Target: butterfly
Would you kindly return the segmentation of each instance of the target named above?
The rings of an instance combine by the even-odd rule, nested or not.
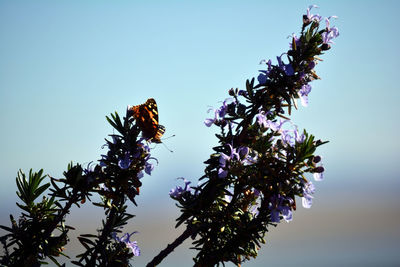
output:
[[[148,142],[161,143],[160,137],[161,138],[165,131],[165,127],[159,124],[158,119],[158,111],[156,102],[153,98],[149,98],[144,104],[134,106],[130,108],[133,112],[133,116],[136,120],[138,125],[142,132],[142,135]]]

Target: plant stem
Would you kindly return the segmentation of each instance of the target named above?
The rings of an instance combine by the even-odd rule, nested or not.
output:
[[[186,229],[174,242],[170,244],[156,256],[154,257],[152,261],[151,261],[145,266],[148,267],[152,267],[156,266],[166,257],[177,247],[181,244],[182,244],[184,240],[185,240],[193,234],[193,230],[189,227],[186,228]]]
[[[75,193],[69,200],[61,211],[53,221],[51,225],[48,227],[47,227],[46,231],[43,236],[46,240],[56,228],[58,224],[62,221],[64,217],[69,211],[73,203],[74,204],[76,202],[77,196]]]
[[[112,207],[109,215],[106,222],[103,227],[101,235],[93,251],[90,259],[87,265],[88,266],[96,266],[96,262],[98,255],[100,249],[104,248],[105,244],[107,241],[108,236],[110,236],[112,230],[115,222],[115,217],[117,214],[117,205],[112,205]]]

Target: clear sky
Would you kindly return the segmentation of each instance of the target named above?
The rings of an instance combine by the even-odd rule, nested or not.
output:
[[[313,83],[309,107],[299,109],[293,116],[294,123],[330,143],[320,149],[326,171],[325,180],[316,184],[317,190],[312,210],[297,209],[292,222],[279,225],[266,239],[270,242],[261,250],[258,259],[243,266],[396,266],[400,264],[398,253],[400,207],[398,167],[400,163],[399,118],[400,87],[398,82],[400,61],[398,25],[399,1],[207,1],[0,1],[0,182],[0,224],[7,224],[10,212],[17,216],[15,175],[20,168],[26,172],[42,168],[53,176],[60,176],[70,161],[86,164],[100,158],[105,137],[112,132],[104,117],[114,111],[124,114],[127,105],[141,104],[151,97],[157,100],[161,122],[166,128],[165,136],[176,135],[163,142],[175,152],[171,153],[162,145],[157,145],[152,153],[160,162],[151,176],[145,176],[138,201],[139,207],[130,210],[137,215],[127,229],[141,232],[136,236],[143,253],[136,261],[139,267],[172,240],[174,220],[178,213],[167,193],[177,183],[176,178],[183,176],[196,184],[204,169],[204,163],[216,143],[215,130],[203,125],[209,106],[219,106],[231,87],[243,88],[246,80],[256,76],[262,59],[273,59],[288,49],[288,36],[300,31],[302,15],[311,3],[321,7],[314,11],[324,16],[338,15],[334,23],[340,30],[340,35],[315,70],[322,79]],[[101,212],[90,206],[73,214],[69,223],[93,232],[100,224]],[[190,266],[192,253],[181,249],[161,266]],[[75,245],[69,250],[77,252],[79,247]]]

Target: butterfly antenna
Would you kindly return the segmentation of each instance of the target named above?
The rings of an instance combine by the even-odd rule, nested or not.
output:
[[[164,138],[162,138],[162,140],[166,140],[170,138],[175,137],[175,134]]]
[[[169,149],[166,144],[165,146],[165,143],[162,143],[167,150],[172,153],[173,153],[173,150]]]
[[[173,153],[173,150],[169,149],[165,143],[163,142],[162,143],[167,150],[172,153]],[[162,139],[163,141],[168,139],[174,137],[175,137],[175,135],[171,135],[173,136],[166,137]]]

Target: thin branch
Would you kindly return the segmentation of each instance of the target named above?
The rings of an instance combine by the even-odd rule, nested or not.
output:
[[[184,240],[185,240],[193,234],[193,232],[192,228],[188,227],[187,227],[185,231],[172,243],[170,244],[156,256],[154,257],[152,261],[151,261],[145,266],[148,267],[152,267],[156,266],[166,257],[177,247],[181,244],[182,244]]]

